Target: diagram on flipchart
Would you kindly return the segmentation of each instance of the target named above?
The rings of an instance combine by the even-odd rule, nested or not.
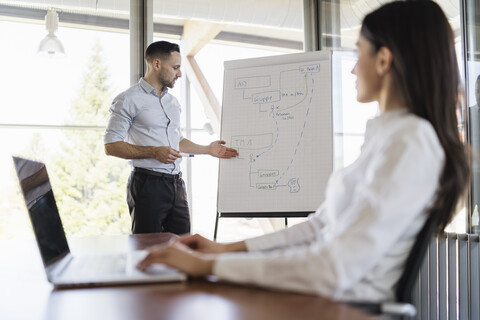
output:
[[[331,155],[332,149],[330,64],[329,60],[316,60],[265,66],[244,67],[225,71],[224,93],[222,123],[222,138],[230,146],[240,152],[236,159],[221,162],[219,180],[219,193],[218,206],[228,210],[262,211],[267,210],[315,210],[322,196],[320,193],[331,171]]]
[[[235,90],[242,90],[244,100],[248,100],[260,113],[264,113],[271,121],[268,132],[243,135],[232,136],[230,145],[239,151],[240,159],[246,159],[248,164],[249,187],[264,190],[275,190],[279,188],[288,188],[289,193],[295,193],[301,190],[299,178],[290,176],[288,172],[295,160],[296,155],[304,137],[303,135],[307,124],[315,87],[315,78],[312,74],[320,72],[320,64],[306,65],[296,69],[279,71],[278,80],[278,85],[272,83],[272,75],[249,77],[243,77],[235,79]],[[264,168],[258,167],[256,163],[277,147],[281,142],[280,137],[289,134],[289,137],[283,137],[293,143],[294,147],[285,162],[279,167],[270,167]],[[293,87],[289,85],[293,80],[297,85]]]

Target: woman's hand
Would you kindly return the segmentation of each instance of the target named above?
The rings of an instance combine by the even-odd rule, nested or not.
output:
[[[190,235],[181,236],[173,241],[178,242],[186,246],[195,251],[203,253],[221,253],[226,252],[224,247],[225,245],[209,240],[198,234]]]
[[[245,245],[243,241],[239,242],[224,244],[218,243],[205,238],[197,233],[193,235],[189,235],[183,236],[174,240],[176,242],[178,242],[190,248],[191,249],[201,253],[207,253],[216,254],[229,252],[240,251],[246,251]]]
[[[180,242],[176,241],[169,244],[150,247],[149,252],[145,258],[137,264],[137,268],[143,271],[153,264],[158,263],[164,264],[182,271],[192,276],[203,276],[212,274],[214,261],[213,257],[208,257],[207,255],[195,252],[191,250]]]

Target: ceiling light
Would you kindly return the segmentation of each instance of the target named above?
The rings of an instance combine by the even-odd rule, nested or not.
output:
[[[64,56],[65,52],[62,44],[58,38],[56,37],[55,33],[58,29],[58,15],[53,7],[47,11],[47,13],[45,17],[46,29],[48,33],[44,39],[40,43],[37,53],[38,55],[45,56],[53,57],[60,56]]]

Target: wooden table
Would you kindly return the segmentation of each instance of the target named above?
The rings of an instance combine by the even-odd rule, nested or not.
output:
[[[276,320],[297,319],[302,320],[317,319],[378,319],[346,305],[320,297],[273,291],[224,283],[213,278],[205,279],[190,279],[186,282],[174,283],[56,290],[47,282],[39,254],[33,240],[0,241],[1,262],[0,267],[0,319],[5,320],[25,319],[32,320],[80,319],[85,320],[100,319],[104,320],[143,319],[193,320],[197,319],[214,320]],[[151,245],[166,241],[172,237],[168,234],[81,238],[68,239],[72,253],[99,252],[124,252],[130,249],[143,249]]]

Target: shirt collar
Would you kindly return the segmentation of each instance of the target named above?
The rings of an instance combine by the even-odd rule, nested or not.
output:
[[[400,118],[409,113],[406,107],[405,109],[402,109],[386,111],[371,119],[367,121],[366,129],[365,134],[365,140],[369,140],[379,130],[387,124],[396,119]]]
[[[156,91],[156,89],[152,86],[146,81],[145,81],[143,77],[141,78],[140,79],[138,83],[147,93],[149,93],[153,94],[157,96]],[[162,91],[161,96],[161,97],[165,96],[168,92],[168,88],[166,88]]]
[[[401,109],[400,109],[385,111],[377,116],[370,120],[368,121],[374,124],[380,124],[391,121],[392,119],[396,119],[401,117],[405,115],[409,112],[407,108]]]

